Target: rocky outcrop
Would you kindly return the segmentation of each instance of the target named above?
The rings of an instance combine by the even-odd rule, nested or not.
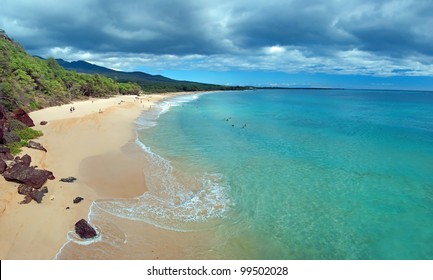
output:
[[[25,154],[25,155],[21,157],[21,160],[24,165],[29,166],[30,166],[31,161],[31,157],[27,154]]]
[[[0,159],[5,160],[13,160],[13,157],[10,152],[10,149],[5,147],[0,147]]]
[[[0,104],[0,144],[4,144],[4,131],[5,131],[7,127],[6,126],[7,122],[6,115],[6,111],[3,105]]]
[[[87,221],[83,219],[80,219],[75,225],[75,232],[83,239],[89,239],[94,237],[97,236],[97,233],[95,229],[90,225],[89,225]]]
[[[12,131],[4,130],[3,141],[4,144],[7,144],[15,142],[18,142],[22,139],[19,136]]]
[[[41,203],[44,196],[45,195],[44,192],[41,191],[36,189],[32,189],[34,190],[30,193],[30,197],[38,203]]]
[[[51,171],[38,169],[30,166],[32,158],[27,154],[21,157],[17,156],[12,163],[9,163],[9,168],[3,159],[0,159],[0,172],[7,181],[12,181],[20,183],[17,189],[18,193],[25,196],[23,201],[19,204],[28,204],[33,200],[40,204],[44,196],[48,191],[47,186],[41,187],[48,179],[52,180],[56,179]],[[9,154],[9,149],[0,147],[0,155]]]
[[[63,182],[72,183],[76,180],[78,179],[74,177],[68,177],[66,178],[61,178],[60,181]]]
[[[0,146],[0,153],[10,153],[10,149],[6,147],[2,146]]]
[[[19,203],[22,204],[27,204],[31,202],[32,201],[32,197],[31,199],[30,195],[26,195],[24,198],[24,200]]]
[[[36,201],[37,203],[41,203],[43,198],[46,193],[48,193],[48,188],[44,187],[39,190],[27,185],[21,184],[18,188],[18,193],[25,196],[25,197],[21,204],[26,204],[30,202],[32,200]]]
[[[29,127],[33,127],[34,126],[34,122],[33,121],[30,117],[23,109],[20,108],[14,111],[12,116],[13,118],[18,120],[23,123],[27,126]]]
[[[6,162],[2,159],[0,157],[0,174],[4,174],[2,173],[6,170],[7,166]]]
[[[47,170],[42,170],[31,167],[19,163],[15,163],[12,167],[7,168],[3,173],[4,178],[8,181],[12,181],[24,184],[30,186],[37,189],[41,188],[44,183],[49,179],[52,180],[55,178],[52,172]]]
[[[0,120],[5,119],[6,119],[6,110],[2,104],[0,104]]]
[[[27,154],[25,155],[20,158],[21,157],[16,157],[15,160],[16,163],[24,165],[28,167],[30,166],[31,161],[31,157]]]
[[[30,195],[30,194],[33,190],[34,189],[30,186],[24,185],[25,184],[20,184],[18,188],[18,193],[22,195]]]
[[[85,199],[81,197],[76,197],[73,201],[74,204],[76,204],[82,201],[83,200]]]
[[[29,141],[28,142],[27,147],[30,148],[45,151],[43,152],[47,152],[47,151],[41,144],[31,140]]]

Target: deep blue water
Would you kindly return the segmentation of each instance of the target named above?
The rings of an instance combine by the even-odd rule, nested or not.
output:
[[[219,237],[219,254],[225,258],[238,259],[433,259],[433,92],[340,90],[257,90],[241,92],[225,92],[179,97],[163,102],[139,119],[138,139],[149,158],[150,167],[145,170],[150,193],[142,197],[138,204],[116,212],[121,216],[145,221],[166,229],[183,231],[212,230]]]

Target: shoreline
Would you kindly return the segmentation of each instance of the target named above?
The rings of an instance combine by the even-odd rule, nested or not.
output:
[[[39,205],[33,201],[25,206],[19,204],[23,197],[16,192],[17,183],[7,182],[0,176],[0,255],[0,259],[53,259],[59,250],[67,240],[67,233],[73,229],[75,223],[82,218],[87,219],[91,203],[96,199],[113,198],[130,198],[142,195],[146,190],[143,171],[144,157],[135,143],[134,122],[141,114],[151,106],[168,98],[180,95],[197,94],[197,92],[190,93],[180,92],[178,93],[154,94],[139,96],[118,96],[105,99],[93,99],[60,106],[46,108],[29,114],[34,121],[35,129],[43,131],[44,135],[36,140],[46,148],[48,152],[24,148],[20,155],[29,154],[32,159],[31,165],[52,171],[56,179],[45,183],[49,191]],[[70,176],[77,177],[77,181],[73,183],[63,183],[58,180]],[[84,197],[83,201],[74,205],[72,201],[77,196]],[[40,121],[47,121],[48,125],[40,126]],[[69,110],[71,106],[75,107],[73,113]]]

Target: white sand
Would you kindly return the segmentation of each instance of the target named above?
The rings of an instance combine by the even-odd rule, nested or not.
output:
[[[171,95],[158,95],[142,96],[138,99],[134,96],[120,96],[107,99],[98,99],[76,102],[72,104],[43,109],[30,114],[36,125],[35,129],[41,130],[45,135],[37,139],[48,151],[47,153],[26,148],[21,155],[28,154],[32,157],[32,165],[52,171],[57,179],[46,181],[49,191],[40,205],[33,201],[25,206],[18,203],[24,198],[16,192],[17,183],[6,182],[0,175],[0,259],[52,259],[67,239],[67,232],[73,230],[75,222],[82,218],[86,219],[91,202],[95,199],[109,197],[132,197],[142,194],[146,189],[140,166],[142,162],[136,147],[132,143],[135,137],[133,130],[133,122],[141,112],[156,102]],[[58,179],[73,176],[79,179],[74,183],[61,183]],[[78,204],[73,204],[71,200],[80,195],[84,200]],[[40,121],[48,121],[48,125],[40,126]],[[75,111],[69,112],[71,106],[75,107]],[[52,201],[49,196],[55,196]]]

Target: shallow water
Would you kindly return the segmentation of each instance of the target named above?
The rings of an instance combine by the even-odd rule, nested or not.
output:
[[[101,238],[89,245],[81,245],[73,241],[65,245],[58,258],[76,258],[76,250],[87,251],[80,258],[121,258],[252,259],[433,259],[433,251],[433,102],[433,92],[339,90],[258,90],[243,92],[229,92],[184,96],[165,101],[142,115],[137,122],[137,144],[142,148],[147,160],[144,171],[149,192],[135,199],[95,201],[88,217],[101,228]],[[174,245],[175,251],[155,245],[165,243]]]

